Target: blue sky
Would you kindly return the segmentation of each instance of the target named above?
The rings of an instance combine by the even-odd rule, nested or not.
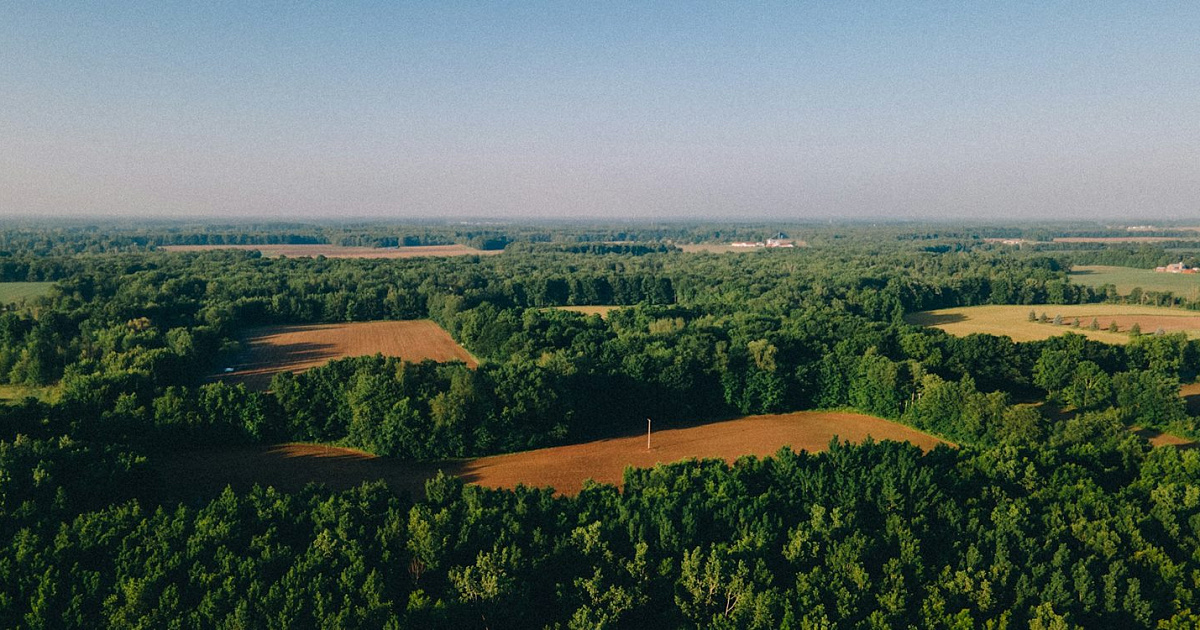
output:
[[[826,218],[1200,218],[1200,3],[902,3],[330,2],[258,3],[11,3],[0,4],[0,215],[349,217]]]

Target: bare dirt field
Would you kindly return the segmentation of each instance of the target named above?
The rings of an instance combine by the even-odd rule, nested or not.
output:
[[[473,255],[494,255],[502,252],[498,250],[480,250],[461,245],[416,246],[410,247],[388,248],[353,247],[319,244],[315,245],[213,245],[191,246],[163,246],[158,249],[168,252],[191,252],[221,250],[223,249],[261,252],[265,257],[309,257],[324,256],[328,258],[374,258],[387,259],[425,257],[439,257]]]
[[[412,320],[269,327],[252,330],[243,342],[247,348],[233,366],[236,372],[220,375],[227,382],[244,382],[250,388],[265,389],[275,374],[284,371],[300,372],[338,358],[379,354],[415,361],[430,359],[437,361],[461,360],[474,368],[476,360],[435,323],[428,320]]]
[[[462,463],[455,473],[470,482],[492,487],[512,488],[517,485],[550,486],[565,494],[576,494],[588,478],[605,483],[620,484],[626,466],[643,467],[690,458],[718,458],[731,461],[745,455],[767,456],[784,446],[812,452],[824,450],[833,436],[858,443],[869,436],[879,440],[908,441],[926,450],[943,442],[937,438],[891,421],[855,413],[825,412],[799,412],[788,414],[751,416],[733,420],[655,431],[651,437],[651,449],[647,451],[645,434],[478,459]]]
[[[1192,439],[1168,433],[1163,432],[1150,428],[1146,428],[1132,427],[1134,433],[1146,439],[1154,447],[1174,446],[1183,450],[1190,450],[1195,448],[1199,445]]]
[[[945,309],[909,314],[905,319],[911,324],[936,327],[958,336],[979,333],[1010,336],[1014,341],[1030,341],[1044,339],[1069,332],[1081,334],[1105,343],[1122,344],[1129,342],[1128,330],[1136,322],[1144,335],[1154,333],[1160,327],[1166,332],[1185,332],[1191,337],[1200,337],[1200,313],[1159,307],[1115,304],[1088,304],[1084,305],[993,305]],[[1039,314],[1046,313],[1051,320],[1057,315],[1062,316],[1065,325],[1027,321],[1030,310]],[[1094,331],[1087,329],[1094,317],[1102,329]],[[1113,333],[1106,330],[1113,321],[1118,325],[1119,332]],[[1078,329],[1071,325],[1076,317],[1082,321]]]
[[[158,459],[167,479],[186,480],[186,486],[177,492],[214,493],[229,485],[243,490],[257,483],[294,491],[310,482],[321,482],[342,490],[366,481],[383,480],[396,489],[419,495],[425,481],[440,469],[474,483],[490,487],[551,486],[564,494],[577,494],[586,478],[618,485],[627,466],[642,467],[689,458],[720,458],[730,461],[745,455],[769,456],[784,446],[812,452],[824,450],[833,436],[856,442],[866,439],[908,441],[926,450],[944,442],[937,438],[893,422],[861,414],[834,412],[801,412],[788,414],[755,416],[656,431],[651,436],[651,449],[647,451],[645,434],[470,460],[423,464],[380,458],[357,450],[306,444],[289,444],[263,448],[250,447],[171,454]]]

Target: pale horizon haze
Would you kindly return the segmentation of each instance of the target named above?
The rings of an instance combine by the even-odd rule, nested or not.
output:
[[[1200,2],[821,3],[381,2],[44,3],[13,2],[0,5],[0,219],[33,216],[376,218],[812,219],[870,217],[901,219],[1200,219]]]

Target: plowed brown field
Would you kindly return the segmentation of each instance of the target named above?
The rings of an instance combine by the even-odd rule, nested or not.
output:
[[[163,246],[158,249],[168,252],[189,252],[223,250],[260,251],[265,257],[309,257],[324,256],[328,258],[381,258],[385,259],[423,257],[428,256],[438,257],[472,255],[494,255],[502,252],[498,250],[479,250],[463,245],[416,246],[409,247],[389,248],[354,247],[319,244],[311,245],[209,245]]]
[[[385,480],[395,489],[420,494],[424,481],[441,469],[472,483],[490,487],[549,486],[564,494],[577,494],[586,479],[620,485],[626,466],[643,467],[690,458],[718,458],[731,461],[745,455],[768,456],[784,446],[812,452],[824,450],[833,436],[856,442],[866,439],[908,441],[926,450],[944,442],[937,438],[893,422],[861,414],[832,412],[800,412],[788,414],[752,416],[731,420],[656,431],[651,435],[651,449],[647,451],[645,434],[468,460],[421,464],[376,457],[360,451],[319,445],[291,444],[262,448],[245,448],[180,453],[160,458],[167,478],[180,481],[180,493],[214,493],[229,485],[243,490],[257,483],[293,491],[311,482],[321,482],[342,490],[366,481]]]
[[[477,365],[475,359],[434,322],[427,320],[413,320],[270,327],[257,329],[250,332],[244,342],[247,348],[234,365],[235,372],[219,376],[229,382],[244,382],[250,388],[265,389],[275,374],[284,371],[298,372],[339,358],[380,354],[416,361],[431,359],[438,361],[460,360],[473,367]]]

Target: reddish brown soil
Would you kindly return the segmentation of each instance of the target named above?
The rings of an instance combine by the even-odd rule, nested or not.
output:
[[[1134,323],[1138,324],[1142,334],[1150,334],[1156,332],[1157,328],[1162,328],[1164,332],[1176,332],[1181,331],[1192,332],[1200,329],[1200,316],[1195,315],[1163,316],[1138,314],[1134,315],[1113,315],[1097,316],[1100,326],[1106,330],[1112,321],[1117,323],[1120,332],[1128,332]],[[1085,321],[1091,321],[1085,318],[1080,318]]]
[[[1194,448],[1198,445],[1194,440],[1176,435],[1159,431],[1151,428],[1147,428],[1131,427],[1135,434],[1146,439],[1153,447],[1174,446],[1183,449],[1189,449]]]
[[[284,256],[291,257],[309,257],[324,256],[328,258],[381,258],[386,259],[424,257],[438,257],[472,255],[492,255],[502,253],[498,250],[479,250],[463,245],[421,246],[390,248],[353,247],[318,244],[316,245],[210,245],[164,246],[158,249],[169,252],[191,252],[227,249],[247,251],[260,251],[263,256],[272,257]]]
[[[473,367],[477,365],[475,359],[434,322],[427,320],[394,321],[271,327],[257,329],[250,332],[244,342],[247,349],[233,366],[236,372],[219,377],[229,382],[245,382],[249,388],[265,389],[275,374],[284,371],[299,372],[337,358],[380,354],[416,361],[431,359],[438,361],[460,360]]]
[[[440,469],[486,487],[512,488],[518,484],[553,487],[562,494],[577,494],[586,479],[619,485],[626,466],[643,467],[690,458],[719,458],[730,461],[745,455],[767,456],[788,445],[795,450],[822,451],[834,436],[856,442],[870,436],[878,440],[908,441],[926,450],[944,442],[936,438],[888,420],[852,413],[802,412],[789,414],[757,416],[658,431],[651,435],[651,449],[647,451],[645,434],[470,460],[422,464],[380,458],[356,450],[308,444],[290,444],[264,448],[242,448],[174,454],[160,457],[167,479],[181,479],[182,492],[214,493],[229,485],[243,490],[257,483],[294,491],[310,482],[323,482],[339,490],[382,478],[395,489],[419,495],[425,481]]]

